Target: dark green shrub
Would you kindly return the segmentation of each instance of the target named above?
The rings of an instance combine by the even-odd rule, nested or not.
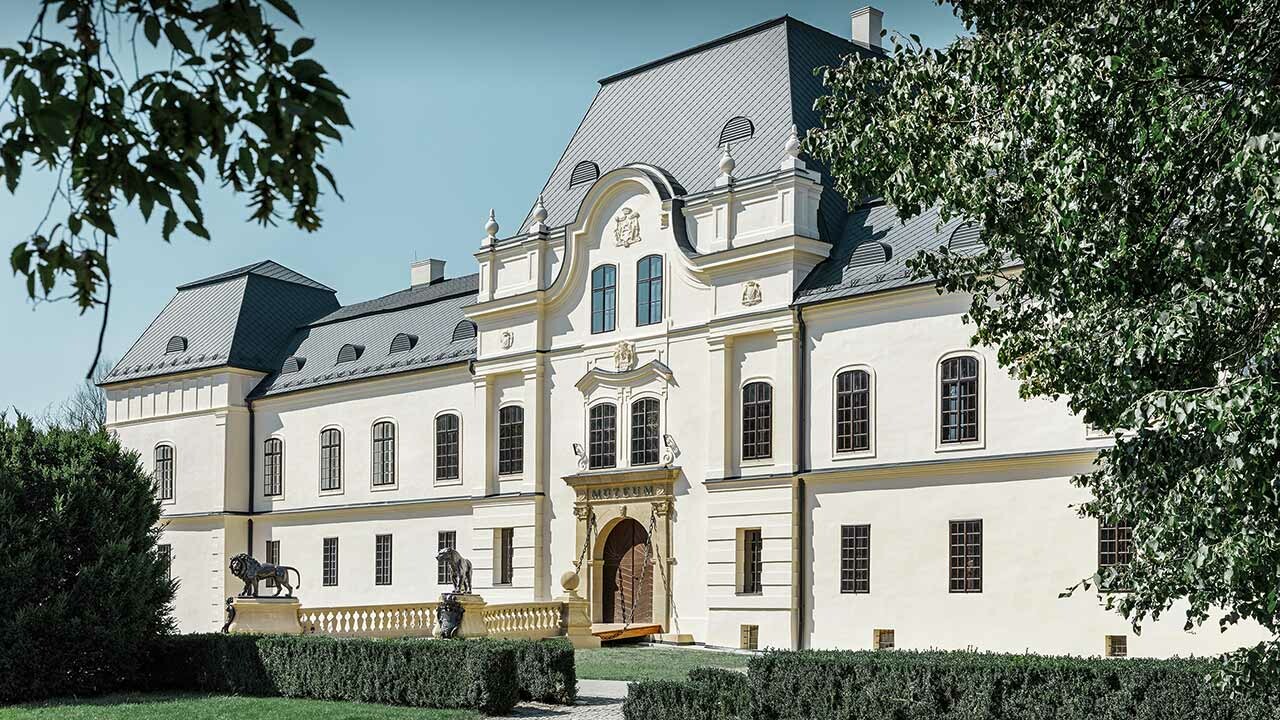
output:
[[[504,640],[490,641],[512,649],[515,653],[520,692],[521,698],[560,704],[572,704],[576,697],[576,668],[572,643],[563,638],[545,640]]]
[[[165,565],[156,550],[160,512],[151,477],[144,472],[135,453],[123,449],[113,437],[101,429],[36,428],[26,417],[13,422],[0,416],[0,584],[10,604],[0,616],[0,704],[65,695],[90,695],[130,686],[135,680],[151,642],[172,627],[168,606],[174,593]]]
[[[260,638],[254,635],[196,634],[168,636],[157,641],[151,654],[150,667],[151,685],[137,689],[150,689],[269,696],[278,694],[261,661],[257,644]]]
[[[497,642],[453,640],[385,640],[339,639],[311,636],[270,636],[257,641],[263,667],[278,692],[283,696],[393,704],[435,708],[471,708],[489,714],[506,714],[519,700],[519,690],[514,649]]]
[[[690,669],[687,682],[700,688],[714,698],[717,710],[713,717],[745,717],[750,705],[750,684],[745,673],[727,669],[708,667]]]
[[[624,717],[628,720],[733,720],[735,716],[728,714],[727,709],[721,704],[713,689],[690,682],[655,680],[628,684],[628,695],[623,704]]]

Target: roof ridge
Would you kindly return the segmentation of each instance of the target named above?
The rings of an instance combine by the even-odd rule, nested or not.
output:
[[[413,286],[380,296],[342,306],[327,315],[302,325],[300,327],[318,327],[375,315],[428,305],[465,295],[477,294],[478,290],[478,282],[474,286],[465,281],[478,280],[479,272],[466,275],[443,279],[428,285]],[[383,307],[375,307],[334,318],[332,316],[354,307],[378,302],[402,293],[442,286],[447,283],[458,284],[458,288],[419,300],[402,304]]]
[[[175,288],[180,291],[228,280],[242,276],[255,275],[266,277],[304,287],[336,293],[336,290],[269,258],[179,285]],[[267,274],[261,271],[271,265],[294,277],[285,277]]]
[[[752,35],[790,20],[795,20],[789,15],[782,15],[730,33],[627,69],[607,76],[597,82],[602,86],[685,57],[691,56],[747,36]]]

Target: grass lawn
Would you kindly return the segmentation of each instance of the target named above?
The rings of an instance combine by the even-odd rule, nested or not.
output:
[[[690,669],[707,666],[730,669],[745,669],[749,660],[749,655],[700,649],[689,649],[622,645],[595,649],[582,649],[575,651],[577,677],[581,679],[630,680],[684,680]]]
[[[477,720],[482,716],[471,711],[439,710],[347,702],[169,693],[129,693],[82,700],[57,700],[41,703],[0,708],[0,720],[167,720],[377,720]]]

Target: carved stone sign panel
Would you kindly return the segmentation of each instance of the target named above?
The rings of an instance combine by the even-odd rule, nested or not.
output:
[[[615,218],[615,226],[614,231],[616,246],[626,248],[641,241],[640,232],[639,214],[629,208],[623,208]]]

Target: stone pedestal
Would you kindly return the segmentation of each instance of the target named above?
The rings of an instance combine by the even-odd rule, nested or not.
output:
[[[465,594],[446,593],[441,595],[441,601],[444,602],[451,597],[463,607],[463,616],[461,626],[454,637],[458,638],[487,637],[488,633],[484,618],[484,611],[486,603],[481,596],[469,593]],[[436,637],[442,637],[442,627],[438,620],[433,633]]]
[[[298,620],[300,605],[299,598],[236,598],[233,602],[235,617],[228,629],[230,633],[245,634],[302,634],[302,628]]]
[[[598,648],[602,645],[600,639],[591,633],[590,602],[578,594],[579,577],[575,571],[568,571],[562,575],[561,582],[565,594],[555,599],[563,605],[562,625],[565,637],[569,639],[575,649],[586,648]]]

